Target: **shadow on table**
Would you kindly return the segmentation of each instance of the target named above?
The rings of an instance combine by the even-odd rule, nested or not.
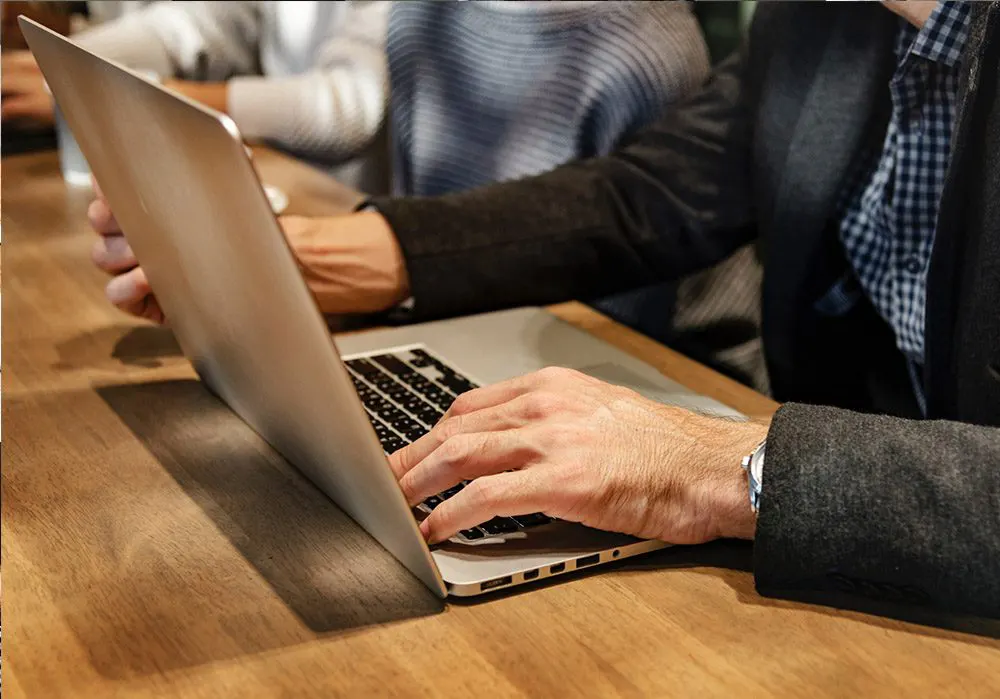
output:
[[[198,382],[189,380],[102,387],[96,390],[102,398],[290,608],[315,632],[336,632],[433,614],[442,611],[443,604],[377,543]]]
[[[151,325],[128,326],[124,325],[111,325],[94,331],[79,334],[56,345],[59,360],[54,368],[64,370],[100,366],[107,363],[109,355],[114,362],[132,367],[157,368],[163,364],[163,360],[181,357],[182,353],[174,335],[168,328]]]

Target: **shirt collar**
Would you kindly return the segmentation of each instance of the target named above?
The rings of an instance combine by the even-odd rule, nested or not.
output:
[[[920,30],[904,20],[904,28],[900,33],[896,51],[900,63],[906,63],[909,56],[918,56],[927,60],[953,67],[957,64],[960,59],[968,37],[970,16],[968,3],[959,1],[941,0]]]

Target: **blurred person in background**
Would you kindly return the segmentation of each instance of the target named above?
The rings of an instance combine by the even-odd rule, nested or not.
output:
[[[596,1],[526,2],[395,2],[391,8],[387,44],[391,84],[389,113],[392,127],[392,190],[395,195],[435,196],[541,173],[573,160],[607,155],[702,85],[711,67],[707,47],[690,3],[602,2]],[[760,268],[751,245],[745,247],[712,269],[679,281],[596,300],[598,309],[758,389],[768,390],[759,329]]]
[[[263,141],[327,169],[342,182],[370,194],[386,191],[384,145],[379,139],[384,119],[388,85],[384,45],[387,4],[382,2],[302,2],[157,2],[133,12],[127,7],[114,8],[119,17],[82,32],[73,38],[86,49],[137,70],[156,75],[167,87],[232,116],[245,139]],[[54,108],[34,59],[25,51],[14,51],[3,55],[4,95],[2,113],[4,122],[15,119],[51,125]],[[101,18],[106,8],[91,11]]]

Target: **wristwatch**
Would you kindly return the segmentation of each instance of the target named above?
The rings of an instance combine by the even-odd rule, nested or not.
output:
[[[763,478],[763,468],[765,457],[766,443],[766,439],[758,444],[753,451],[742,459],[741,465],[747,474],[749,490],[749,498],[752,511],[755,513],[759,512]]]

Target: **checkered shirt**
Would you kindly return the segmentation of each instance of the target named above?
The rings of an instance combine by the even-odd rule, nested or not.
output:
[[[969,9],[964,2],[941,2],[921,29],[903,21],[896,43],[897,68],[890,84],[892,114],[881,152],[874,152],[863,158],[841,199],[840,237],[857,282],[895,333],[897,345],[912,362],[923,363],[927,274],[935,235],[938,207],[951,155],[951,139],[956,114],[961,54],[968,36]]]

